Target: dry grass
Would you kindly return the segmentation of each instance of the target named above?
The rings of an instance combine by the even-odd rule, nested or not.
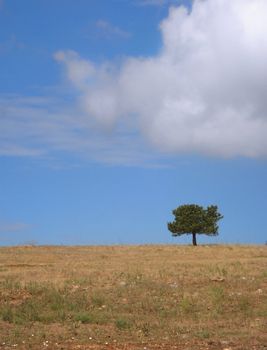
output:
[[[267,349],[266,325],[267,313],[267,246],[150,246],[96,247],[29,247],[0,248],[0,348],[37,349],[47,348],[54,349],[207,349]]]

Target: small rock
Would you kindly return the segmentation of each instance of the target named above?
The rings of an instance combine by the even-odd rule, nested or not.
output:
[[[221,282],[225,280],[225,278],[223,277],[214,277],[210,279],[212,280],[211,281]]]
[[[225,340],[223,340],[219,342],[223,345],[228,345],[229,342]]]

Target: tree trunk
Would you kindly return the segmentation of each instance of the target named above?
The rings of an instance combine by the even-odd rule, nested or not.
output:
[[[193,233],[192,236],[192,240],[193,246],[197,246],[196,235],[196,233]]]

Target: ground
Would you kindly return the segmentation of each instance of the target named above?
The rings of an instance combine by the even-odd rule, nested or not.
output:
[[[223,246],[211,245],[194,247],[188,246],[149,245],[145,246],[52,247],[48,246],[36,247],[32,246],[6,247],[0,248],[0,349],[80,349],[109,350],[113,349],[146,350],[195,350],[216,350],[220,349],[243,350],[267,350],[267,246]]]

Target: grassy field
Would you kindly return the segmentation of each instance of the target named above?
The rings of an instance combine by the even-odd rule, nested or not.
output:
[[[251,349],[263,350],[267,348],[267,246],[122,246],[100,247],[25,247],[0,248],[0,349],[16,348],[21,349],[132,349],[136,350],[163,349],[189,350],[194,349]]]

